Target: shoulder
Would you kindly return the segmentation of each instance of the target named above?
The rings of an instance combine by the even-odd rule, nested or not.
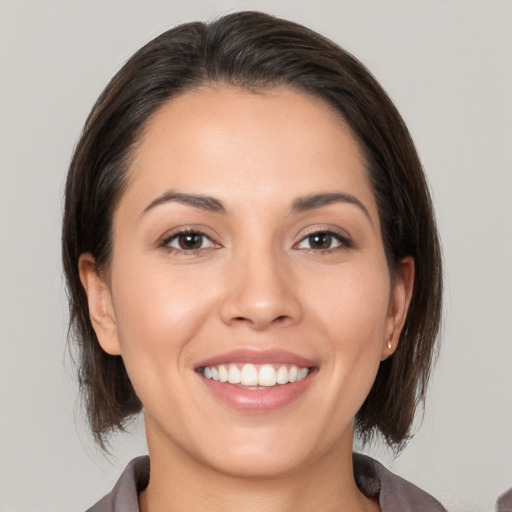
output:
[[[367,456],[355,453],[353,458],[354,464],[354,473],[357,484],[362,492],[369,497],[378,498],[382,512],[392,512],[398,510],[402,512],[415,512],[419,510],[423,512],[446,512],[446,509],[433,497],[413,484],[394,474],[377,461]]]
[[[112,491],[108,494],[92,507],[85,512],[139,512],[138,499],[139,492],[145,488],[149,481],[149,469],[150,465],[148,456],[143,456],[132,460],[121,475]]]
[[[512,512],[512,487],[506,491],[498,497],[495,507],[495,512]]]

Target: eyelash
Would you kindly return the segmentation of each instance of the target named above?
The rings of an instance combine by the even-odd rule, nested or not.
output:
[[[215,243],[209,235],[197,229],[183,229],[168,236],[161,241],[161,246],[170,252],[178,252],[184,254],[193,255],[209,249],[222,247],[219,244]],[[297,250],[302,249],[311,252],[323,254],[330,253],[353,247],[352,242],[346,237],[330,229],[312,231],[302,238],[298,243],[294,244],[293,248]],[[201,238],[201,246],[196,248],[173,247],[171,244],[175,241],[179,242],[179,238],[187,235]],[[335,241],[339,243],[335,247],[321,248],[315,248],[311,247],[311,238],[322,236],[327,238],[329,242]],[[310,243],[310,248],[300,247],[301,244],[309,239]],[[207,247],[202,247],[206,239],[211,244]]]

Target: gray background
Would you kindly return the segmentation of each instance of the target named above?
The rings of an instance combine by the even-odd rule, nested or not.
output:
[[[240,0],[136,1],[30,1],[0,0],[0,510],[4,512],[82,511],[110,489],[127,460],[145,450],[141,426],[136,424],[132,436],[122,436],[113,445],[114,458],[106,459],[92,443],[76,400],[76,385],[70,360],[65,356],[66,303],[60,268],[60,219],[63,182],[72,149],[90,107],[110,77],[138,47],[167,28],[181,22],[208,19],[230,11],[250,8],[265,10],[305,24],[329,36],[365,62],[392,96],[412,132],[432,186],[444,247],[447,291],[443,350],[433,381],[425,418],[415,438],[396,461],[383,449],[371,450],[397,472],[434,494],[452,511],[490,511],[497,495],[512,483],[512,170],[512,2],[503,0],[357,1],[244,1]]]

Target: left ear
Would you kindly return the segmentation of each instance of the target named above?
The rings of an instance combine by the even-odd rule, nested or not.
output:
[[[381,356],[382,361],[394,353],[397,347],[400,335],[406,319],[408,310],[412,295],[414,284],[415,265],[412,257],[406,257],[399,262],[392,280],[392,284],[388,314],[386,321],[385,335],[383,342]]]

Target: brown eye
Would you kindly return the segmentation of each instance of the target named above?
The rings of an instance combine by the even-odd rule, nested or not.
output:
[[[310,247],[314,249],[327,249],[331,248],[332,240],[332,236],[327,233],[318,233],[308,237]]]
[[[320,231],[311,234],[304,238],[297,246],[298,249],[316,250],[321,251],[336,249],[336,248],[344,246],[350,246],[347,240],[346,240],[338,234],[326,231]]]
[[[204,234],[197,232],[187,232],[183,233],[177,233],[164,242],[166,246],[183,251],[195,251],[213,246],[212,240]]]

